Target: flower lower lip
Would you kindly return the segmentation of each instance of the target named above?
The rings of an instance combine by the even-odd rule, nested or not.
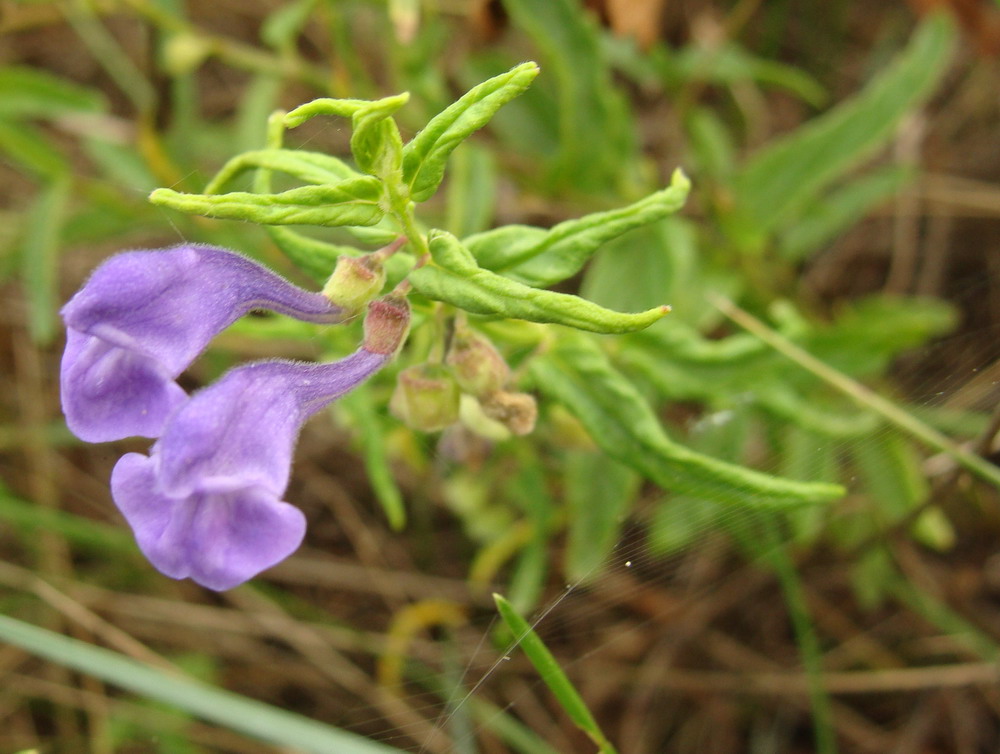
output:
[[[245,476],[211,476],[201,480],[194,494],[207,496],[214,495],[227,495],[238,492],[247,492],[258,489],[270,494],[279,496],[282,491],[269,489],[261,483],[247,480]]]

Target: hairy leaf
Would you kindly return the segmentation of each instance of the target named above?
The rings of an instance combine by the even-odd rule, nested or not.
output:
[[[677,211],[684,205],[690,188],[690,180],[678,169],[673,175],[670,186],[626,207],[592,214],[563,222],[546,231],[528,226],[508,226],[469,237],[465,243],[482,266],[495,271],[504,271],[513,278],[532,286],[545,287],[577,273],[602,244],[631,230],[657,221]]]
[[[538,65],[532,62],[526,62],[473,88],[453,104],[437,115],[405,146],[403,154],[403,179],[410,187],[411,198],[418,202],[426,200],[435,192],[442,179],[448,158],[454,149],[471,134],[485,125],[500,107],[524,91],[538,74]]]
[[[478,267],[469,251],[453,236],[443,231],[436,231],[431,234],[430,246],[434,262],[412,271],[409,278],[415,289],[429,298],[448,303],[472,313],[540,322],[561,324],[579,329],[602,333],[619,333],[643,329],[662,317],[669,311],[669,307],[660,307],[633,314],[613,312],[579,297],[533,288]]]
[[[561,338],[558,347],[531,362],[531,372],[539,389],[562,404],[581,421],[596,442],[608,455],[637,470],[666,490],[700,497],[741,507],[778,507],[827,501],[843,495],[843,489],[837,485],[795,481],[772,476],[705,456],[678,444],[669,438],[652,409],[632,383],[614,368],[594,340],[582,336]]]
[[[204,194],[216,194],[229,182],[244,172],[260,168],[280,171],[293,176],[305,182],[318,185],[338,183],[348,179],[360,177],[358,173],[338,158],[318,152],[282,149],[262,149],[243,153],[228,161],[205,188]]]
[[[184,194],[168,189],[158,189],[149,196],[151,203],[188,213],[218,218],[243,220],[267,225],[304,224],[327,226],[360,225],[374,225],[385,215],[378,202],[383,185],[377,178],[365,176],[331,185],[311,186],[293,189],[281,193],[265,194],[234,192],[220,195]]]

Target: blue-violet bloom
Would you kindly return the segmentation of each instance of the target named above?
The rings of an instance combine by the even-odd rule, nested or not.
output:
[[[248,258],[224,249],[200,245],[184,245],[162,250],[125,252],[106,260],[61,311],[67,327],[67,343],[61,366],[61,399],[68,426],[81,439],[92,442],[110,441],[132,436],[159,437],[170,414],[188,398],[175,380],[206,347],[213,337],[252,309],[267,309],[315,323],[341,322],[348,314],[320,293],[305,291]]]
[[[157,569],[176,580],[188,577],[208,588],[221,591],[234,587],[289,556],[302,542],[306,520],[300,510],[281,500],[287,486],[294,447],[301,426],[312,415],[365,380],[390,360],[404,339],[409,322],[409,307],[404,299],[390,296],[369,304],[363,346],[349,357],[330,363],[316,364],[274,360],[249,364],[231,370],[216,383],[197,392],[170,417],[161,437],[153,444],[149,457],[133,452],[122,457],[114,468],[111,482],[113,498],[133,530],[140,549]]]

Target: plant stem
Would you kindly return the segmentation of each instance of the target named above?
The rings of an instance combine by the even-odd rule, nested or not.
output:
[[[759,338],[780,353],[842,392],[859,404],[876,412],[889,422],[938,451],[947,455],[960,465],[994,485],[1000,488],[1000,470],[979,456],[963,449],[950,439],[860,383],[821,361],[787,339],[729,300],[721,296],[710,294],[708,300],[729,318]]]

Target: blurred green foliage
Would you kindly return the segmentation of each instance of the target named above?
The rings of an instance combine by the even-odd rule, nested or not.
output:
[[[469,575],[503,583],[517,612],[536,608],[553,569],[570,582],[597,578],[629,520],[644,526],[653,554],[675,553],[698,543],[710,529],[726,531],[753,560],[779,548],[856,547],[903,521],[921,543],[947,550],[953,537],[947,517],[930,502],[918,443],[750,335],[734,331],[705,296],[721,293],[767,320],[783,336],[849,377],[880,385],[896,356],[950,330],[956,315],[941,300],[877,297],[843,304],[827,316],[802,297],[796,278],[803,264],[915,178],[915,168],[877,160],[906,116],[926,102],[948,66],[956,35],[947,17],[928,16],[895,59],[851,97],[828,106],[829,96],[810,75],[724,38],[717,47],[656,45],[646,53],[608,34],[575,0],[503,0],[512,27],[505,45],[466,46],[460,60],[440,56],[458,33],[455,21],[429,4],[304,0],[280,4],[261,27],[259,43],[250,44],[199,28],[177,1],[131,0],[115,8],[149,30],[156,62],[140,67],[87,3],[70,3],[69,22],[126,105],[110,106],[107,94],[37,69],[14,65],[0,68],[0,154],[32,187],[0,232],[1,274],[20,277],[29,298],[31,336],[42,345],[57,335],[57,265],[84,245],[126,248],[170,235],[237,248],[275,264],[278,258],[261,229],[246,224],[206,221],[151,206],[145,196],[159,185],[158,203],[202,202],[205,215],[226,218],[222,181],[245,188],[244,203],[271,191],[263,171],[278,171],[315,185],[354,168],[319,152],[282,150],[265,127],[271,111],[295,105],[285,93],[363,99],[409,90],[411,102],[397,113],[404,132],[443,110],[435,126],[396,154],[416,195],[431,196],[451,156],[441,198],[426,205],[419,221],[448,229],[482,268],[524,288],[564,283],[598,305],[627,313],[672,304],[673,314],[644,331],[612,339],[484,319],[474,323],[502,347],[521,379],[546,399],[536,435],[501,441],[475,473],[458,465],[445,471],[444,497],[477,549]],[[352,394],[334,410],[353,430],[373,488],[393,527],[403,526],[407,499],[391,472],[395,462],[433,473],[434,444],[409,436],[382,412],[394,374]],[[273,227],[269,237],[308,275],[321,278],[336,254],[390,238],[367,178],[359,178],[354,193],[335,196],[363,229],[298,232]],[[745,86],[783,92],[816,114],[791,132],[749,151],[725,95]],[[117,530],[30,506],[4,492],[0,515],[28,536],[39,527],[59,531],[76,546],[122,549]],[[629,87],[669,103],[680,132],[667,165],[644,150]],[[582,220],[494,227],[499,194],[513,191],[528,202],[569,203]],[[241,71],[246,82],[231,118],[204,113],[199,70],[208,62]],[[876,544],[857,558],[857,597],[871,606],[902,587],[890,557]],[[539,60],[544,75],[517,99],[526,82],[477,94],[458,111],[445,110],[455,94],[527,58]],[[775,512],[767,508],[813,481],[848,484],[855,503]],[[353,115],[356,166],[365,170],[387,155],[366,152],[365,129],[383,129],[402,102],[383,100],[384,109]],[[320,63],[303,58],[296,41],[310,23],[329,36],[330,57]],[[675,184],[665,187],[676,162],[691,176],[698,215],[672,216],[683,200]],[[460,138],[486,122],[474,106],[492,95],[506,102],[483,136],[454,149]],[[332,201],[319,185],[276,191],[295,209]],[[293,324],[237,326],[246,337],[315,337]],[[763,468],[799,481],[778,483],[748,468],[719,484],[722,466]],[[687,407],[693,421],[661,421],[677,404]],[[331,136],[332,126],[319,126],[291,142]],[[322,346],[333,352],[352,337],[334,332]],[[791,596],[797,588],[783,561],[776,565]],[[401,31],[415,14],[420,28],[411,41]],[[781,533],[777,539],[750,536],[760,525]],[[720,94],[713,102],[696,97],[705,86]],[[974,414],[964,426],[973,431],[986,420]],[[947,418],[921,412],[923,421],[942,424]],[[241,173],[261,169],[253,187]],[[432,295],[433,280],[415,287]],[[142,691],[158,696],[152,680]]]

